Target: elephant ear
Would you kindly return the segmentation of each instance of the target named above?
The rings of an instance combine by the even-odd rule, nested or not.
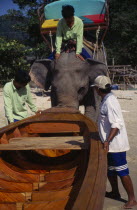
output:
[[[52,61],[49,59],[45,59],[43,60],[36,60],[31,67],[30,73],[31,79],[37,86],[43,89],[48,90],[51,85],[51,83],[52,77],[50,68],[51,64]]]
[[[89,65],[89,79],[91,84],[93,84],[96,77],[102,75],[108,76],[108,69],[105,63],[100,62],[95,60],[89,59],[87,59],[87,61]]]

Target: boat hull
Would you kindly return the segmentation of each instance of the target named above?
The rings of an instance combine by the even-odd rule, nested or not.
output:
[[[100,210],[103,208],[103,204],[105,193],[107,164],[106,163],[106,154],[99,138],[96,125],[89,119],[75,110],[62,108],[63,109],[53,108],[43,112],[43,113],[12,124],[1,129],[0,130],[0,148],[1,152],[0,161],[0,209],[4,210],[13,209],[24,210],[35,209],[55,209],[59,210],[68,209],[77,209],[81,210],[86,209]]]

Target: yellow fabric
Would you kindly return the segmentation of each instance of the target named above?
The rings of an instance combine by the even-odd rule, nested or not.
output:
[[[46,29],[47,27],[47,29],[50,28],[56,28],[58,24],[59,20],[51,19],[49,20],[45,20],[43,24],[42,23],[42,28]]]

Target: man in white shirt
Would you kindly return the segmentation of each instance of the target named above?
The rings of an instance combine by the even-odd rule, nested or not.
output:
[[[126,191],[128,195],[128,201],[124,206],[125,209],[131,208],[137,205],[136,199],[135,198],[134,191],[131,179],[129,175],[129,171],[126,159],[126,151],[130,150],[127,134],[123,117],[120,105],[117,99],[113,94],[111,91],[111,82],[109,78],[105,76],[99,76],[95,79],[94,83],[95,89],[97,92],[100,97],[101,95],[102,101],[100,105],[100,111],[98,121],[98,127],[101,140],[104,145],[104,149],[108,152],[108,178],[110,182],[112,189],[112,191],[106,193],[106,197],[117,199],[120,199],[120,195],[118,187],[118,183],[117,176],[119,176]]]

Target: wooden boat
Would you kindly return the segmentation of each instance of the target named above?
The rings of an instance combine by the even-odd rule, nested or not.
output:
[[[0,129],[0,148],[1,152],[0,161],[0,209],[3,210],[50,210],[54,209],[59,210],[67,209],[80,210],[100,210],[103,208],[103,204],[105,193],[107,164],[106,161],[106,155],[99,138],[96,125],[89,119],[76,110],[65,108],[52,108],[37,115],[9,125]]]

